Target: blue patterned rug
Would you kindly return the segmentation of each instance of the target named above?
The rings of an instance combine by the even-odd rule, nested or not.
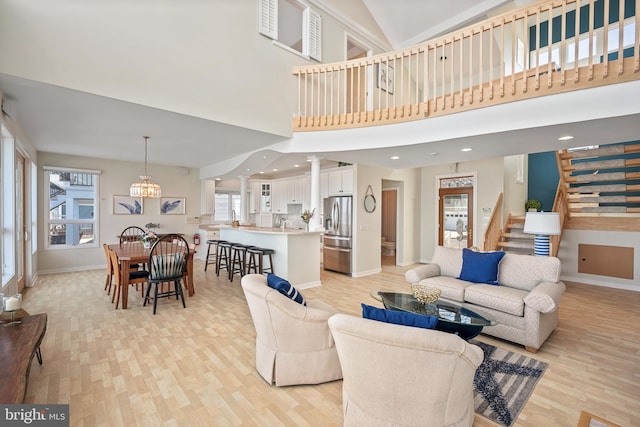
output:
[[[480,415],[504,426],[512,426],[548,365],[543,362],[478,341],[471,342],[484,350],[485,359],[476,372],[474,380],[474,390],[475,412]]]

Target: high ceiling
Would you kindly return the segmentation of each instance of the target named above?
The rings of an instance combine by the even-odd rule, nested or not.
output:
[[[554,124],[552,117],[536,126],[495,129],[475,138],[472,134],[442,134],[440,129],[447,127],[460,128],[451,117],[411,126],[419,136],[401,143],[390,138],[371,144],[381,132],[363,129],[344,133],[334,141],[350,136],[348,152],[302,134],[301,141],[312,139],[312,143],[303,144],[281,136],[152,108],[104,97],[0,74],[0,90],[10,102],[11,113],[16,115],[25,133],[39,151],[50,152],[119,160],[142,161],[144,152],[143,135],[149,135],[149,163],[199,168],[215,164],[230,166],[214,168],[217,176],[234,177],[263,171],[268,176],[296,173],[309,168],[305,161],[309,155],[319,154],[327,166],[338,161],[356,162],[391,168],[411,167],[456,161],[460,158],[458,145],[476,145],[480,149],[464,159],[487,158],[527,151],[555,149],[555,133],[585,133],[586,128],[597,132],[598,127],[586,126],[581,122],[586,118],[597,120],[598,116],[589,116],[589,109],[579,119],[561,126]],[[521,6],[532,1],[509,2],[498,0],[460,0],[444,3],[438,0],[315,0],[343,16],[344,20],[362,28],[371,28],[371,34],[390,48],[401,48],[444,33],[484,18],[498,9]],[[625,109],[618,114],[627,118],[615,122],[616,129],[621,129],[620,138],[639,133],[637,115]],[[483,112],[467,113],[467,122],[482,122]],[[540,143],[540,135],[547,132],[548,145]],[[544,111],[553,112],[542,101],[538,101]],[[390,160],[391,155],[400,155],[400,161]],[[567,97],[568,108],[573,108],[572,98]],[[514,140],[523,143],[520,147],[508,142]],[[581,110],[590,104],[578,105],[576,109]],[[608,127],[601,121],[599,130]],[[180,145],[180,150],[175,149],[176,140]]]

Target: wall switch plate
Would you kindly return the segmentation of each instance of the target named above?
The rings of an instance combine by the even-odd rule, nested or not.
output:
[[[185,220],[185,223],[188,224],[199,224],[199,217],[197,216],[187,216]]]

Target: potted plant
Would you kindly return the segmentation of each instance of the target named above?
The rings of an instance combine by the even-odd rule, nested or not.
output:
[[[536,212],[540,210],[542,205],[541,200],[531,199],[526,201],[525,206],[525,210],[531,212]]]

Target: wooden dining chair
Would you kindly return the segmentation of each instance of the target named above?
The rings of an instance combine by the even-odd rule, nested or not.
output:
[[[147,232],[143,228],[136,226],[129,226],[124,229],[121,233],[119,238],[121,244],[125,242],[134,242],[139,240],[141,235],[145,234]]]
[[[110,250],[107,244],[103,244],[103,248],[105,252],[107,268],[107,272],[104,290],[106,290],[108,295],[112,294],[111,293],[111,289],[114,272],[114,270],[110,255]]]
[[[149,284],[144,299],[143,307],[153,298],[153,313],[155,316],[157,309],[157,302],[159,298],[169,297],[174,296],[181,299],[183,307],[186,308],[182,283],[186,268],[189,252],[189,246],[186,240],[182,236],[174,234],[165,235],[155,242],[150,251],[148,263],[149,269]],[[167,290],[161,289],[159,292],[159,285],[164,283],[173,283],[173,290],[170,285]],[[153,295],[150,294],[153,287]]]
[[[109,249],[109,253],[112,265],[114,270],[114,274],[117,279],[117,286],[112,297],[112,304],[115,300],[116,304],[115,309],[118,309],[122,287],[132,285],[142,285],[144,290],[144,284],[148,282],[149,272],[145,270],[140,270],[130,271],[128,279],[126,283],[121,283],[121,267],[118,261],[117,255],[114,250]]]

